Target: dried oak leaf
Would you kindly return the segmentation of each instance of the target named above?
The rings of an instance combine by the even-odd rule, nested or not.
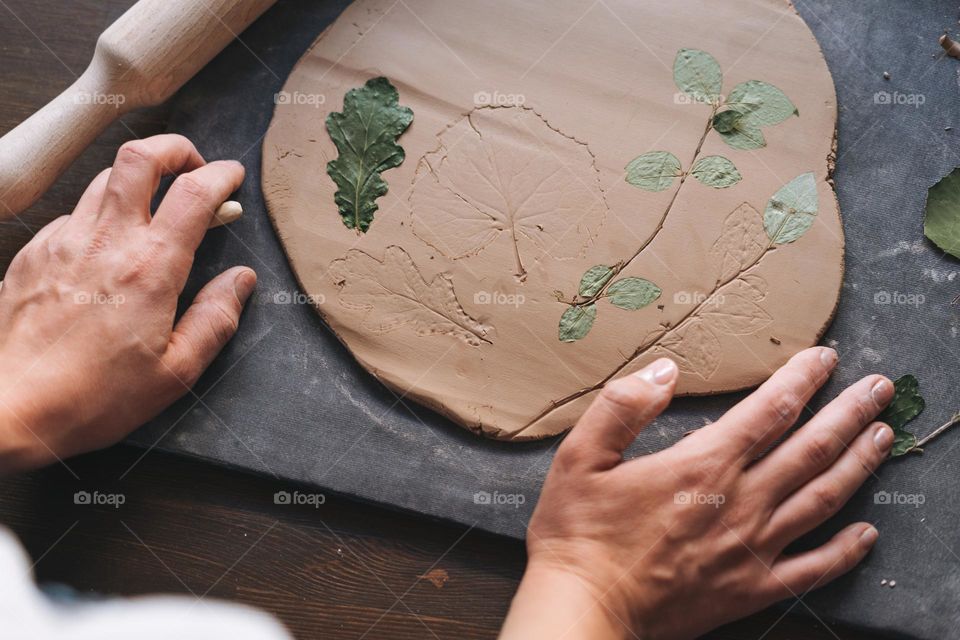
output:
[[[411,199],[413,232],[422,240],[452,260],[477,255],[496,241],[511,243],[514,275],[523,281],[528,264],[545,256],[561,259],[581,256],[600,226],[607,211],[593,157],[586,145],[554,129],[532,109],[520,107],[478,108],[438,135],[439,148],[422,157]]]
[[[492,342],[486,337],[491,328],[479,322],[466,313],[457,299],[452,280],[448,274],[440,273],[427,283],[407,252],[399,246],[391,246],[386,249],[382,262],[357,249],[350,249],[344,257],[331,263],[329,274],[340,289],[339,300],[344,307],[365,311],[361,327],[376,333],[386,333],[410,324],[418,335],[444,334],[457,337],[474,346]]]

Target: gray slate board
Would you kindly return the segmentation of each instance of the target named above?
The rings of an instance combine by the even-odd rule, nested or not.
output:
[[[134,434],[130,441],[277,477],[279,491],[292,481],[521,538],[558,440],[515,445],[482,440],[388,390],[363,371],[306,304],[296,304],[297,287],[266,214],[260,191],[260,144],[272,114],[273,97],[302,53],[347,3],[282,0],[180,92],[169,128],[193,139],[207,159],[240,158],[247,168],[247,179],[239,195],[247,213],[237,225],[208,233],[183,300],[219,271],[238,263],[256,268],[261,281],[236,337],[190,395]],[[946,29],[957,30],[958,5],[944,0],[794,0],[822,46],[839,92],[840,118],[836,179],[847,239],[847,272],[839,312],[824,341],[841,352],[841,366],[814,408],[866,373],[917,374],[928,410],[913,425],[921,436],[947,418],[960,403],[956,392],[960,317],[951,302],[960,290],[960,265],[922,239],[922,215],[927,188],[960,163],[960,61],[943,57],[935,40]],[[804,541],[812,545],[855,518],[875,522],[882,533],[879,544],[862,568],[830,587],[787,605],[799,612],[916,638],[960,638],[960,430],[942,437],[921,456],[890,462],[872,478],[837,518]],[[636,455],[668,446],[687,430],[717,418],[743,395],[678,400],[630,449]],[[476,493],[523,496],[509,504],[485,504]],[[882,578],[897,580],[896,589],[879,586]]]

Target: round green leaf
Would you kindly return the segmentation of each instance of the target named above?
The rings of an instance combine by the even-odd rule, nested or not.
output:
[[[629,277],[617,281],[610,285],[606,292],[612,304],[625,310],[636,310],[648,305],[659,297],[663,291],[653,283],[643,278]]]
[[[818,210],[818,197],[815,177],[811,171],[793,179],[774,194],[768,202],[764,215],[764,228],[769,238],[776,244],[783,244],[796,241],[811,227]]]
[[[798,110],[791,101],[780,89],[766,82],[755,80],[750,80],[737,85],[726,98],[725,105],[743,114],[743,121],[754,127],[760,127],[778,124],[793,115],[799,115]]]
[[[936,244],[939,248],[955,257],[960,258],[960,168],[956,168],[928,190],[924,226],[924,235]]]
[[[737,122],[736,128],[726,133],[719,130],[717,131],[723,141],[732,148],[740,150],[749,150],[758,149],[766,146],[765,139],[760,129],[744,123],[742,119]]]
[[[596,295],[609,280],[613,276],[614,272],[612,268],[604,265],[597,265],[587,270],[582,276],[579,287],[579,295],[586,297],[590,297]]]
[[[726,110],[716,114],[713,118],[712,125],[718,133],[725,134],[731,133],[735,131],[739,122],[743,118],[743,114],[735,110]]]
[[[571,342],[582,339],[588,334],[595,320],[597,311],[594,303],[582,306],[570,306],[562,315],[559,325],[559,339],[564,342]]]
[[[707,156],[698,160],[694,165],[691,171],[692,175],[703,184],[716,188],[725,188],[734,185],[743,178],[734,164],[724,156]]]
[[[693,49],[680,49],[674,61],[674,79],[678,88],[699,102],[716,104],[720,101],[722,86],[722,72],[718,62],[713,56],[701,50]]]
[[[681,175],[681,163],[672,153],[661,151],[645,153],[635,158],[626,165],[626,181],[635,186],[650,191],[661,191],[669,187],[675,178]]]

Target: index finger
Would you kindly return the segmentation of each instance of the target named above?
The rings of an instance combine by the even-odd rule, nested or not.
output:
[[[704,436],[718,439],[720,448],[725,448],[745,466],[753,462],[757,456],[785,433],[798,419],[803,409],[817,390],[826,382],[836,365],[837,355],[833,348],[815,347],[800,352],[794,356],[755,391],[731,409],[718,421],[699,430]]]

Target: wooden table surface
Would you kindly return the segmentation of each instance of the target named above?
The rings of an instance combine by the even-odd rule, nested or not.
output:
[[[274,505],[275,482],[180,457],[119,446],[57,466],[4,480],[0,486],[0,523],[15,530],[36,562],[37,579],[108,594],[182,593],[199,598],[223,598],[259,606],[279,616],[299,638],[494,638],[524,568],[525,554],[520,543],[426,518],[331,496],[319,507]],[[133,0],[0,0],[0,133],[9,130],[68,86],[86,67],[98,36]],[[56,216],[69,212],[89,180],[110,162],[120,143],[164,131],[166,106],[126,116],[103,134],[30,212],[0,224],[0,273],[37,230]],[[851,639],[865,637],[813,619],[770,610],[710,634],[710,639]],[[76,491],[124,494],[125,503],[117,508],[74,504]]]

